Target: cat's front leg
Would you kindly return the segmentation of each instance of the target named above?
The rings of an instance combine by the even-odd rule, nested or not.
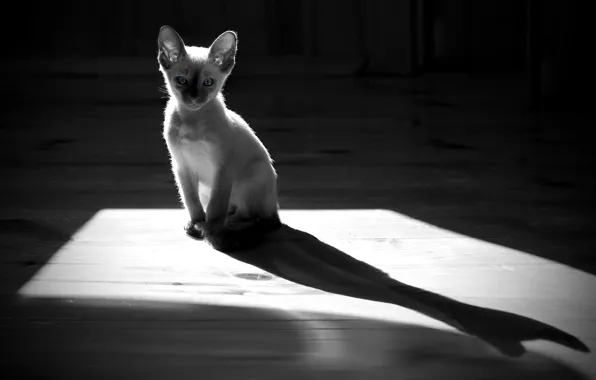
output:
[[[226,227],[225,222],[228,212],[228,208],[231,194],[232,182],[225,165],[216,173],[211,191],[210,198],[207,208],[206,217],[206,222],[203,227],[205,239],[216,249],[220,250],[221,246],[220,241],[224,240]]]
[[[192,238],[200,240],[204,239],[204,224],[206,220],[206,216],[198,195],[198,190],[199,182],[197,177],[192,171],[180,168],[175,171],[176,181],[178,185],[182,200],[186,209],[189,214],[190,220],[185,224],[184,229],[187,235]]]

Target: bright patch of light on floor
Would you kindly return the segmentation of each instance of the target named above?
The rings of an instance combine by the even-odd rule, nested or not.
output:
[[[440,323],[408,310],[391,305],[336,295],[299,285],[277,277],[263,281],[257,281],[267,275],[263,270],[241,262],[212,249],[205,243],[186,238],[182,229],[186,216],[184,211],[176,209],[104,209],[95,214],[18,292],[23,297],[75,299],[127,299],[273,308],[414,322],[439,327]],[[283,210],[281,216],[286,224],[309,233],[344,252],[386,272],[399,281],[463,300],[560,298],[568,300],[581,297],[583,289],[594,284],[591,276],[529,254],[476,239],[437,227],[392,211],[391,210]]]

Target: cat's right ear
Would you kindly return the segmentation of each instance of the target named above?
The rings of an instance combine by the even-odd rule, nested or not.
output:
[[[186,52],[184,42],[175,30],[169,26],[165,25],[160,28],[158,39],[158,61],[166,70],[186,56]]]
[[[227,31],[223,33],[214,41],[209,49],[208,58],[209,56],[209,62],[218,66],[224,72],[228,72],[235,66],[235,57],[237,49],[237,34],[232,31]]]

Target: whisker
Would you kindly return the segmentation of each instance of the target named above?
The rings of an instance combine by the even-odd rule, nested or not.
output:
[[[163,93],[167,96],[163,96],[162,98],[167,98],[169,95],[169,93],[166,87],[164,86],[160,86],[159,88],[158,86],[158,91]]]

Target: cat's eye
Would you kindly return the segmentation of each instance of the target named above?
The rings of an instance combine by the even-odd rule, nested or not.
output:
[[[175,77],[175,80],[177,84],[182,86],[183,85],[187,84],[187,78],[183,76],[180,75]]]
[[[211,78],[205,78],[203,82],[203,85],[209,87],[213,85],[214,84],[214,80]]]

